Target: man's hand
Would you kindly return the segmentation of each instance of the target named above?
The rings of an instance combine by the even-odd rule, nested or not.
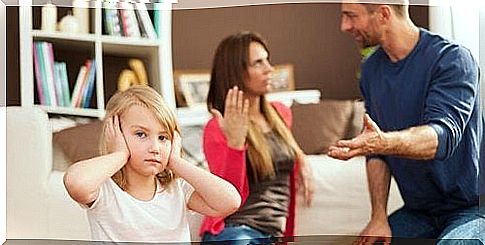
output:
[[[377,242],[381,242],[379,244],[391,244],[391,237],[392,233],[387,219],[385,220],[371,220],[359,235],[359,238],[352,244],[357,245],[364,245],[373,244]]]
[[[249,101],[243,97],[243,92],[236,87],[228,91],[225,102],[225,109],[224,116],[218,111],[215,109],[211,109],[211,112],[218,122],[227,140],[229,146],[238,149],[243,149],[245,144],[249,126],[249,118],[248,114],[249,108]]]
[[[335,146],[330,146],[327,154],[331,157],[336,158],[342,160],[347,160],[353,157],[358,156],[362,156],[370,154],[374,154],[383,153],[386,148],[386,144],[385,133],[383,133],[374,121],[370,117],[367,113],[364,116],[364,129],[362,133],[353,139],[349,140],[341,140],[337,142]]]

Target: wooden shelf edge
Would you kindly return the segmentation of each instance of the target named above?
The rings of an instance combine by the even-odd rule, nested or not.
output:
[[[105,111],[100,109],[86,108],[80,108],[62,107],[58,107],[42,105],[34,105],[37,107],[49,113],[65,115],[77,116],[96,117],[100,118],[104,117],[105,113]]]

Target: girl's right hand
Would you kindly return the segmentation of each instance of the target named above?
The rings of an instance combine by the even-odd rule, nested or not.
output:
[[[249,103],[248,99],[244,99],[242,90],[239,90],[236,85],[235,87],[229,90],[226,97],[225,102],[225,109],[224,116],[218,111],[215,109],[211,109],[211,112],[218,122],[227,140],[229,146],[233,148],[239,149],[243,149],[245,144],[249,126],[249,118],[248,114],[249,108]]]
[[[126,142],[125,138],[121,129],[121,125],[119,116],[115,115],[109,120],[108,121],[106,125],[107,129],[106,130],[106,136],[108,151],[108,153],[121,152],[125,154],[127,158],[128,159],[130,155],[130,152]]]

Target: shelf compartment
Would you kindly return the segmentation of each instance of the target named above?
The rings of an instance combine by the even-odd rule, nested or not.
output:
[[[59,2],[60,1],[53,1],[53,4],[56,5],[57,13],[57,23],[59,23],[63,17],[69,14],[70,12],[72,15],[72,6],[65,6],[68,5],[72,5],[72,3],[71,2],[67,4]],[[40,30],[41,28],[41,18],[42,6],[33,6],[32,9],[32,28],[35,30]],[[95,29],[95,8],[89,8],[89,33],[93,34]],[[80,34],[78,34],[69,34],[67,35],[76,36]],[[86,34],[81,34],[84,35]]]
[[[108,44],[102,43],[103,67],[110,67],[110,69],[103,72],[104,92],[105,104],[109,99],[117,90],[117,84],[119,76],[124,69],[131,69],[129,65],[128,60],[133,58],[141,60],[144,65],[149,85],[153,87],[160,92],[159,88],[160,78],[159,58],[158,54],[159,50],[157,47],[128,46],[117,44]]]
[[[117,90],[117,84],[119,76],[124,69],[131,69],[128,63],[129,59],[133,58],[140,59],[144,64],[150,86],[154,86],[152,84],[154,79],[150,72],[153,68],[148,64],[150,64],[150,60],[143,57],[135,56],[123,56],[109,55],[105,54],[103,57],[103,67],[110,67],[110,70],[104,70],[103,78],[104,84],[104,88],[105,94],[104,92],[105,104],[109,99]]]
[[[78,44],[74,46],[72,45],[72,41],[66,40],[56,40],[52,43],[54,54],[54,60],[57,62],[64,62],[66,63],[69,91],[69,95],[71,99],[74,88],[79,71],[82,65],[84,65],[86,60],[94,58],[94,43],[90,42],[81,42],[83,45]],[[35,93],[34,94],[34,104],[40,104],[39,95],[39,91],[37,90],[37,86],[34,86]],[[90,105],[94,105],[90,108],[97,108],[96,104],[96,100],[91,99],[89,103]],[[34,41],[45,41],[50,42],[50,39],[39,38]],[[94,88],[92,98],[96,98],[96,91]],[[34,82],[35,84],[38,77],[34,76]],[[96,85],[96,78],[95,83]]]

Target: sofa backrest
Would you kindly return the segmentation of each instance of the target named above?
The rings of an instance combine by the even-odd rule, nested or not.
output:
[[[43,238],[47,232],[47,204],[41,200],[46,198],[46,187],[48,180],[49,174],[52,168],[52,154],[51,150],[52,140],[52,136],[49,127],[48,117],[46,113],[39,109],[31,107],[7,107],[6,142],[7,147],[6,156],[6,177],[7,181],[6,200],[7,216],[6,214],[7,228],[7,238]],[[26,222],[35,219],[35,222]]]

